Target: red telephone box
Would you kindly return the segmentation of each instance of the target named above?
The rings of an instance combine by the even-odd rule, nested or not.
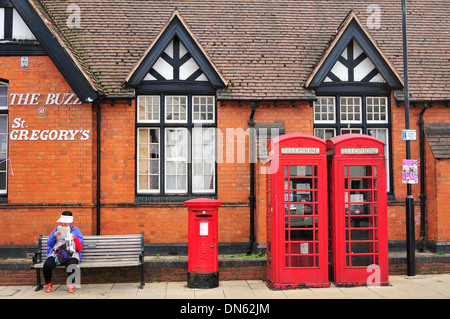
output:
[[[290,134],[272,139],[268,144],[269,160],[267,170],[267,277],[269,285],[275,289],[281,289],[301,287],[328,287],[330,284],[328,280],[328,246],[327,223],[327,167],[325,147],[325,142],[313,136],[298,134]]]
[[[218,207],[223,203],[217,200],[202,198],[185,201],[184,205],[188,207],[189,218],[188,233],[188,271],[187,280],[189,288],[214,288],[219,286],[218,259]]]
[[[329,165],[330,217],[331,256],[330,275],[337,286],[380,285],[388,285],[387,212],[386,160],[384,154],[384,142],[370,136],[361,134],[345,134],[330,139],[326,142]]]

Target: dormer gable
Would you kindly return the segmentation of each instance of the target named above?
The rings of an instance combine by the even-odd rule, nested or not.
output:
[[[342,24],[336,35],[320,61],[316,66],[305,84],[306,88],[316,89],[321,88],[353,85],[352,86],[372,87],[376,86],[388,89],[399,89],[403,88],[403,82],[400,76],[386,56],[381,50],[354,13],[351,11]]]
[[[137,88],[144,88],[147,92],[152,91],[161,91],[162,87],[164,91],[177,92],[177,84],[185,87],[186,85],[197,86],[202,90],[209,86],[211,90],[226,87],[227,83],[213,63],[204,49],[195,37],[176,9],[175,11],[165,26],[127,77],[125,81],[125,86]]]

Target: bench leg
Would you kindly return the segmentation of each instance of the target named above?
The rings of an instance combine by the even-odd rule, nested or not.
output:
[[[36,289],[35,290],[36,292],[40,290],[41,288],[42,290],[41,278],[40,273],[40,269],[36,269],[37,285]]]
[[[143,288],[145,284],[144,275],[144,266],[143,264],[140,266],[141,270],[141,283],[139,287],[140,289],[144,289]]]

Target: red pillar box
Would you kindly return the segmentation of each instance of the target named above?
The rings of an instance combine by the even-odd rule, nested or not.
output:
[[[325,142],[318,138],[312,136],[299,134],[290,134],[272,139],[269,143],[269,162],[267,178],[267,277],[269,285],[275,289],[283,289],[301,287],[328,287],[330,284],[328,280],[328,248],[327,205],[327,174]]]
[[[386,164],[384,153],[384,142],[367,135],[357,134],[345,134],[330,139],[326,141],[329,166],[330,189],[331,253],[331,270],[330,275],[337,286],[382,285],[388,285],[387,211]]]
[[[188,207],[189,218],[188,233],[188,269],[187,282],[189,288],[214,288],[219,286],[218,259],[218,207],[223,203],[213,199],[200,198],[184,202],[184,205]]]

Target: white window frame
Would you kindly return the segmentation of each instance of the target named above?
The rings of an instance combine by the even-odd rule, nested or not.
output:
[[[161,159],[161,142],[160,140],[161,136],[160,129],[156,127],[142,127],[138,128],[137,135],[137,168],[137,189],[138,193],[149,194],[156,193],[160,193],[161,181],[160,163]],[[151,189],[151,176],[156,176],[153,174],[148,170],[149,163],[147,163],[147,174],[141,174],[140,162],[144,160],[151,161],[151,157],[145,158],[141,158],[141,150],[140,145],[142,144],[140,138],[140,132],[146,130],[148,131],[152,130],[156,130],[158,133],[158,143],[146,143],[150,148],[152,144],[158,144],[158,157],[157,162],[158,172],[157,176],[158,176],[158,189]],[[140,183],[140,176],[147,176],[148,180],[147,185],[149,186],[146,188],[141,188]],[[151,154],[150,149],[149,150],[147,155]]]
[[[5,195],[7,194],[8,186],[8,114],[0,114],[0,117],[5,117],[5,121],[6,125],[5,129],[5,133],[0,133],[0,135],[4,135],[5,147],[4,151],[0,149],[0,154],[4,155],[4,159],[3,156],[0,156],[0,161],[5,163],[4,168],[5,166],[4,170],[1,170],[0,172],[5,174],[5,189],[0,189],[0,194]]]
[[[5,133],[0,133],[3,137],[0,141],[2,140],[6,141],[4,145],[5,149],[3,151],[1,148],[2,145],[0,143],[0,154],[5,155],[0,157],[0,162],[5,163],[4,170],[1,170],[0,172],[5,174],[5,189],[0,189],[0,195],[7,195],[8,191],[8,154],[9,126],[8,121],[9,115],[8,117],[9,101],[9,87],[8,83],[0,82],[0,86],[6,88],[6,93],[0,95],[0,109],[2,112],[0,116],[5,118],[4,124],[5,122],[4,132]],[[0,131],[1,132],[1,128]]]
[[[389,129],[387,128],[374,128],[368,127],[367,130],[369,135],[370,135],[378,139],[383,140],[377,136],[379,134],[375,134],[376,136],[370,134],[371,132],[370,133],[371,130],[376,132],[381,131],[385,131],[385,136],[386,138],[384,148],[384,153],[386,161],[386,165],[387,183],[387,190],[389,193],[390,189],[390,156],[389,149],[390,151],[389,138]]]
[[[366,99],[366,113],[367,123],[388,123],[388,102],[387,97],[375,96],[367,96]],[[385,109],[383,113],[380,108],[383,106],[379,102],[377,106],[375,103],[370,104],[373,108],[371,112],[369,112],[369,99],[372,99],[373,101],[377,100],[380,102],[382,101],[380,100],[384,100],[384,105]],[[374,119],[376,115],[380,118],[378,120]],[[385,118],[383,121],[381,118],[383,114]],[[378,111],[375,111],[375,107],[378,107]],[[371,115],[373,119],[369,119],[369,115]]]
[[[170,123],[168,124],[176,123],[180,123],[187,124],[188,122],[188,108],[189,104],[188,97],[187,95],[169,95],[165,96],[165,102],[164,106],[165,112],[164,110],[165,118],[165,123]],[[183,114],[185,119],[178,119],[176,120],[172,119],[168,119],[168,115],[171,114],[172,116],[177,113],[175,112],[174,111],[174,107],[173,100],[171,104],[167,101],[170,99],[174,99],[175,98],[185,99],[185,109],[184,113],[180,110],[179,114],[180,118],[181,118]],[[168,105],[170,104],[172,108],[172,110],[169,114],[168,110]],[[178,105],[179,109],[180,108],[182,104],[181,101]]]
[[[341,120],[340,122],[345,124],[350,123],[362,123],[362,98],[359,96],[341,96],[340,99],[340,113],[339,115]],[[359,103],[359,110],[357,113],[354,108],[353,111],[349,112],[348,109],[348,102],[345,104],[347,108],[345,112],[343,110],[343,100],[349,100],[353,98],[353,102],[358,99]],[[352,120],[348,120],[349,115],[353,115],[353,119]],[[355,118],[358,113],[359,116],[359,120],[355,120]],[[343,115],[345,115],[346,119],[344,121],[343,119]],[[353,109],[355,106],[355,104],[353,104]]]
[[[351,128],[341,128],[341,135],[346,134],[362,134],[362,128],[353,128],[349,127]],[[343,133],[343,131],[348,131],[350,132]]]
[[[215,123],[215,119],[216,113],[215,108],[216,110],[216,104],[215,97],[210,95],[205,95],[203,96],[199,95],[195,95],[193,96],[192,97],[192,122],[195,123]],[[211,107],[212,115],[212,119],[208,120],[209,119],[202,120],[201,117],[202,114],[206,114],[206,117],[208,117],[210,107]],[[204,104],[201,103],[201,99],[206,99],[207,102],[205,106],[206,106],[206,112],[202,112],[201,108]],[[200,109],[199,112],[194,111],[197,105]],[[199,119],[195,119],[196,112],[199,116]],[[199,103],[195,101],[197,100],[195,99],[199,99]],[[209,101],[211,98],[212,102],[210,104]]]
[[[137,122],[140,123],[160,123],[161,114],[160,113],[160,107],[161,105],[160,100],[160,96],[158,95],[140,95],[137,99]],[[145,107],[144,108],[144,119],[140,118],[141,112],[141,106]],[[159,114],[158,115],[158,119],[154,119],[153,117],[155,113]],[[152,113],[151,111],[150,113],[152,117],[153,118],[149,119],[149,108],[151,108]],[[155,105],[155,99],[159,102]],[[155,110],[156,107],[157,111],[156,113]],[[151,103],[148,102],[151,100]],[[140,104],[143,103],[143,105]]]
[[[320,96],[317,101],[314,101],[314,123],[336,123],[336,101],[334,96]],[[333,106],[333,112],[329,112],[328,106],[329,107],[328,99],[332,99],[333,103],[332,108]],[[326,106],[326,110],[325,112],[321,111],[323,106]],[[323,120],[321,116],[326,115],[327,120]],[[327,100],[325,105],[322,104],[323,100]],[[318,115],[320,119],[316,119],[317,114]],[[330,119],[330,115],[332,115],[333,119]],[[317,113],[317,109],[318,107],[318,111]]]
[[[336,135],[336,128],[314,128],[314,136],[322,139],[327,140],[325,131],[333,131],[333,136],[331,137],[335,137]],[[323,139],[322,137],[321,135],[323,135]],[[321,132],[321,134],[318,133]]]
[[[217,169],[216,164],[217,155],[216,126],[216,98],[212,95],[171,95],[157,94],[145,95],[137,96],[136,103],[136,132],[137,136],[136,141],[136,195],[171,195],[216,194]],[[139,149],[140,140],[140,133],[143,129],[147,130],[158,129],[158,140],[159,168],[158,189],[149,189],[152,185],[150,179],[146,181],[148,189],[142,188],[140,184],[140,175],[146,175],[151,176],[151,172],[144,172],[139,165],[150,164],[141,160],[149,160],[149,156],[141,153],[149,150],[146,148]],[[213,158],[195,159],[193,153],[196,147],[202,147],[199,145],[195,145],[190,135],[197,129],[207,130],[214,129],[214,144],[207,147],[212,147],[212,154]],[[165,104],[172,97],[183,97],[182,103],[186,103],[186,121],[171,120],[167,120],[167,114]],[[186,140],[183,139],[182,143],[186,143],[185,148],[182,158],[177,157],[175,153],[169,153],[170,146],[175,146],[168,139],[168,130],[183,130]],[[205,109],[213,113],[213,119],[193,121],[194,98],[200,98],[205,96],[210,107]],[[213,174],[213,189],[208,188],[198,189],[194,183],[194,178],[198,178],[202,175]],[[160,98],[159,121],[155,118],[151,119],[141,113],[152,109],[150,104],[157,106],[156,101],[150,102],[156,98]],[[170,188],[167,182],[170,176],[175,176],[175,184],[180,175],[186,178],[185,184],[183,189],[174,189]],[[208,161],[208,170],[212,168],[211,172],[197,172],[193,165],[194,160],[201,163],[203,168]],[[177,165],[183,161],[184,168],[182,172],[177,170]],[[179,184],[171,185],[177,188]],[[175,171],[168,172],[168,168]],[[203,150],[200,151],[204,154]]]
[[[215,192],[216,188],[216,132],[217,128],[195,128],[194,126],[192,133],[192,193],[196,194],[201,193],[211,193]],[[209,176],[211,174],[205,174],[205,167],[208,163],[212,170],[212,189],[203,187],[204,188],[195,188],[195,184],[194,179],[200,176],[203,178],[203,183],[205,180],[205,176]],[[209,131],[212,137],[212,141],[209,145],[205,143],[204,132]],[[213,154],[212,158],[205,158],[205,154],[206,146],[212,147]],[[196,171],[196,165],[201,165],[202,169],[202,174],[198,174]],[[202,156],[196,159],[196,154],[198,151],[195,146],[199,146],[200,151]],[[200,135],[201,139],[200,143],[196,140],[197,136],[196,132],[201,132]]]
[[[164,174],[165,181],[164,185],[166,194],[188,194],[188,166],[189,154],[188,155],[189,148],[189,132],[187,128],[183,127],[171,127],[169,128],[165,128],[165,143]],[[179,146],[183,146],[177,143],[177,141],[173,144],[168,143],[168,130],[182,131],[186,132],[185,133],[185,137],[183,141],[184,142],[185,152],[184,157],[179,157],[179,155],[172,157],[168,157],[168,146],[175,146],[175,150]],[[167,164],[170,162],[175,163],[175,167],[178,171],[178,163],[185,163],[185,189],[178,189],[177,181],[179,176],[184,176],[181,174],[168,174]],[[175,176],[175,189],[167,189],[168,183],[168,176]]]
[[[9,88],[7,83],[1,82],[0,81],[0,86],[2,87],[6,87],[6,94],[1,94],[0,92],[0,110],[8,110],[9,108]],[[2,100],[6,102],[2,104],[1,102]]]

